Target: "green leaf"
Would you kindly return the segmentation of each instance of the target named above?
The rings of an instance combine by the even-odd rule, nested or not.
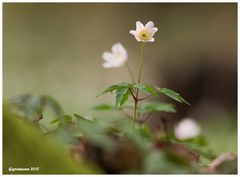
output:
[[[191,149],[203,157],[207,159],[212,160],[217,157],[216,156],[213,152],[212,149],[206,148],[196,148],[189,145],[188,145]]]
[[[90,140],[92,143],[104,148],[111,148],[113,144],[112,143],[111,139],[107,134],[105,131],[105,129],[103,128],[95,122],[91,122],[83,119],[80,119],[77,125],[79,125],[78,126],[80,130],[86,138]]]
[[[103,91],[103,92],[98,95],[97,96],[97,97],[110,92],[112,93],[114,91],[120,88],[126,88],[130,87],[131,84],[127,83],[121,83],[119,84],[115,84],[111,86],[110,86]]]
[[[204,147],[208,145],[208,141],[207,141],[206,137],[205,137],[201,135],[187,139],[182,139],[184,140],[179,139],[173,134],[168,134],[160,138],[163,140],[171,141],[173,142],[182,143],[188,145],[200,147]]]
[[[60,122],[59,118],[57,118],[53,120],[49,123],[52,124],[60,123]]]
[[[153,136],[148,126],[144,124],[140,125],[138,126],[140,127],[136,127],[139,129],[142,139],[143,137],[145,141],[148,140],[152,142],[153,140]]]
[[[120,106],[120,107],[124,105],[124,104],[127,100],[130,94],[131,94],[129,89],[133,88],[132,87],[132,84],[126,83],[119,83],[121,84],[116,84],[109,87],[104,91],[100,94],[98,96],[102,95],[103,94],[111,92],[116,91],[116,107],[119,106]]]
[[[134,84],[133,87],[136,88],[137,88],[145,93],[153,95],[157,95],[156,92],[155,88],[151,86],[144,84],[139,84],[141,83],[137,84]]]
[[[217,157],[215,155],[212,151],[212,150],[207,148],[206,146],[208,143],[205,137],[203,136],[199,136],[184,140],[181,140],[177,138],[174,134],[168,134],[166,135],[161,137],[161,140],[164,141],[168,141],[178,143],[180,143],[187,146],[194,151],[201,155],[201,156],[211,160]]]
[[[155,151],[150,151],[146,156],[146,158],[144,162],[144,166],[143,168],[145,173],[156,174],[180,174],[193,173],[193,172],[190,166],[186,163],[185,159],[182,159],[182,158],[168,152],[164,151],[154,150]]]
[[[95,119],[91,116],[86,116],[88,115],[82,116],[76,113],[74,113],[74,116],[79,120],[84,119],[85,120],[92,121]]]
[[[53,98],[49,96],[45,95],[37,96],[29,94],[21,94],[23,95],[18,95],[13,97],[9,99],[8,103],[12,106],[13,109],[17,114],[22,116],[28,118],[36,117],[36,115],[42,115],[45,108],[48,107],[55,113],[57,117],[61,118],[64,114],[63,110],[58,102]]]
[[[123,104],[127,101],[130,94],[130,92],[128,87],[122,87],[124,88],[119,88],[116,92],[117,96],[116,94],[116,108],[119,104],[121,106],[119,107],[123,106]]]
[[[175,113],[176,111],[174,107],[174,105],[168,103],[156,102],[144,102],[143,104],[139,105],[138,110],[138,112],[144,113],[148,113],[158,111],[166,112]]]
[[[64,121],[69,123],[73,122],[73,120],[72,116],[68,115],[64,115],[64,117],[63,115]]]
[[[64,113],[62,108],[58,101],[51,97],[47,95],[45,95],[41,96],[42,100],[43,98],[44,100],[47,104],[58,117],[60,117],[64,116]]]
[[[180,140],[178,139],[179,142],[187,143],[191,144],[195,144],[199,146],[200,147],[206,146],[208,143],[207,139],[206,138],[206,137],[200,135],[195,137],[194,137],[184,140]]]
[[[43,111],[44,103],[42,99],[38,96],[34,96],[29,94],[21,94],[23,95],[18,95],[11,97],[8,101],[8,105],[10,105],[14,112],[21,116],[25,117],[29,119],[33,119],[31,118],[38,116],[36,115],[41,115]]]
[[[160,92],[175,100],[179,102],[184,103],[188,105],[190,105],[184,98],[180,96],[180,94],[174,91],[167,88],[157,88],[159,92]]]
[[[69,144],[78,144],[79,142],[79,137],[82,137],[77,135],[77,134],[79,131],[78,129],[78,131],[73,129],[73,127],[63,128],[65,127],[59,127],[53,132],[52,133],[52,134],[56,140],[57,140],[61,143],[66,145]]]
[[[93,107],[94,110],[103,111],[113,110],[117,110],[119,108],[116,108],[116,107],[109,104],[100,104]]]

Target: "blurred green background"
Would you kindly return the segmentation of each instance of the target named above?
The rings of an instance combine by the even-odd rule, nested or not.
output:
[[[172,89],[180,93],[191,103],[190,107],[176,103],[178,113],[172,116],[176,120],[186,117],[192,117],[202,124],[202,133],[208,137],[211,147],[218,153],[225,151],[237,152],[237,3],[183,3],[179,4],[175,3],[144,3],[140,4],[132,3],[97,4],[93,3],[61,3],[43,4],[31,3],[3,3],[3,97],[7,99],[17,94],[30,93],[37,95],[42,94],[51,95],[61,103],[66,113],[75,113],[98,115],[104,115],[91,111],[91,107],[101,102],[114,103],[113,96],[96,97],[96,95],[109,85],[130,80],[125,68],[107,69],[103,68],[101,56],[104,51],[109,51],[113,43],[121,42],[129,52],[129,63],[135,74],[139,59],[140,45],[128,31],[134,29],[137,19],[144,23],[152,20],[159,29],[155,36],[155,42],[147,44],[145,50],[143,74],[142,81],[148,84]],[[159,115],[155,114],[150,122],[153,128],[158,125]]]

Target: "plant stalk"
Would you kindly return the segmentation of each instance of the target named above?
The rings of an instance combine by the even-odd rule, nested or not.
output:
[[[138,79],[137,83],[139,84],[141,79],[142,67],[143,62],[144,46],[144,42],[141,43],[140,59],[138,74]],[[138,98],[139,93],[139,89],[136,90],[136,94],[135,98],[137,99],[134,99],[134,109],[133,120],[134,125],[135,123],[137,114],[137,110],[138,102],[139,101]]]
[[[136,83],[140,83],[141,76],[142,70],[143,59],[144,49],[144,42],[142,42],[141,45],[141,54],[139,68],[138,78],[138,82]]]

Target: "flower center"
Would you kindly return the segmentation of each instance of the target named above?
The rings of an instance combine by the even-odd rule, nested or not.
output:
[[[148,40],[149,38],[149,32],[147,30],[143,30],[139,33],[141,34],[139,35],[142,40]]]
[[[114,53],[114,54],[116,58],[120,58],[121,57],[121,53],[118,51]]]

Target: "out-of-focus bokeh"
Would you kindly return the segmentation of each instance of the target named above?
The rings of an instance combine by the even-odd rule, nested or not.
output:
[[[103,61],[101,57],[102,53],[111,49],[112,43],[121,42],[129,53],[129,64],[136,74],[140,53],[140,45],[128,31],[134,29],[137,19],[144,23],[152,20],[159,29],[155,36],[155,42],[146,44],[144,59],[143,76],[142,81],[148,84],[172,89],[178,92],[191,103],[191,107],[175,103],[179,112],[172,117],[176,120],[186,117],[192,117],[202,124],[202,133],[207,136],[211,147],[218,153],[225,151],[237,152],[237,3],[184,3],[180,4],[172,3],[155,3],[149,4],[123,3],[105,4],[84,3],[58,4],[4,3],[3,9],[3,95],[5,100],[17,94],[30,93],[37,95],[44,94],[50,95],[58,100],[67,113],[76,113],[100,115],[89,108],[101,102],[114,103],[113,96],[95,97],[106,87],[115,83],[130,81],[126,68],[106,69],[102,67]],[[156,122],[159,120],[157,113],[152,120]],[[165,98],[168,102],[172,101]]]

